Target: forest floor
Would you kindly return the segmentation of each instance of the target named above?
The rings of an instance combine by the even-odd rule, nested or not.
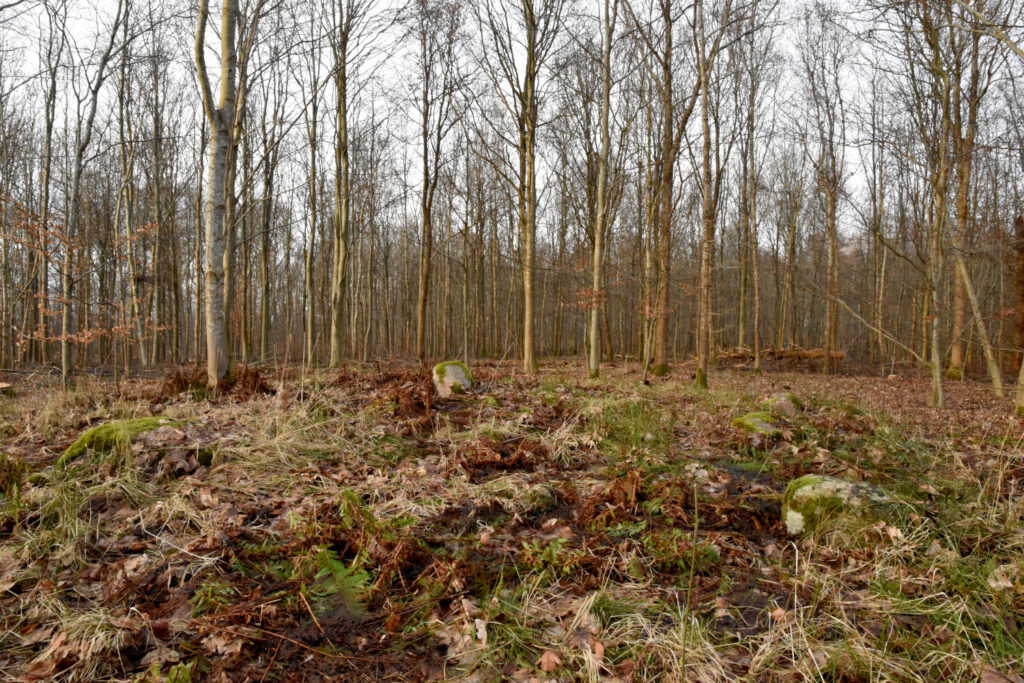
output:
[[[547,362],[537,378],[526,377],[512,364],[474,363],[478,385],[465,396],[443,400],[434,395],[427,370],[354,365],[344,370],[244,369],[233,388],[214,397],[181,371],[163,379],[82,379],[67,393],[50,378],[16,377],[12,394],[0,398],[0,681],[570,680],[605,681],[1024,681],[1024,590],[1024,423],[981,382],[948,383],[948,410],[930,410],[925,379],[712,372],[710,392],[695,391],[686,368],[643,385],[636,364],[607,365],[600,381],[586,381],[580,364]],[[808,472],[873,482],[912,510],[900,524],[828,529],[793,539],[780,521],[780,495],[789,481]],[[749,436],[732,421],[787,388],[805,405],[774,437]],[[163,418],[157,429],[96,441],[73,460],[57,461],[83,431],[114,419]]]

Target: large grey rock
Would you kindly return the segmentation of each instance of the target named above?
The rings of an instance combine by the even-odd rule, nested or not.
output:
[[[461,394],[471,389],[474,383],[473,375],[468,367],[460,361],[445,361],[434,366],[432,379],[437,394],[442,398],[448,398],[454,395]]]
[[[812,474],[803,476],[790,482],[783,496],[782,519],[791,535],[805,534],[817,528],[822,521],[829,520],[835,522],[844,520],[869,523],[881,520],[893,521],[897,508],[896,503],[884,492],[869,484],[829,476]]]

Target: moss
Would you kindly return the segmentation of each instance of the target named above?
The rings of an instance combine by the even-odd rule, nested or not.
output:
[[[654,365],[650,369],[650,373],[655,376],[663,376],[668,373],[669,369],[668,365],[665,363],[659,363]]]
[[[698,368],[695,374],[694,387],[701,390],[708,390],[708,381],[707,374],[702,369]]]
[[[767,436],[781,436],[781,430],[776,426],[771,423],[772,415],[766,411],[755,411],[734,419],[732,425],[737,428],[749,432],[763,434]]]
[[[444,384],[446,377],[448,367],[457,367],[462,370],[469,383],[469,387],[472,387],[475,382],[474,378],[470,369],[466,364],[456,360],[457,361],[446,361],[435,365],[433,372],[439,382]],[[463,389],[462,385],[456,384],[451,387],[451,393],[456,394],[461,393]]]
[[[774,470],[774,466],[770,463],[759,461],[734,461],[728,460],[723,462],[717,463],[724,469],[730,469],[750,473],[759,474],[765,472],[770,472]]]
[[[0,451],[0,493],[8,497],[15,497],[19,493],[23,477],[27,469],[23,461],[13,456],[9,456]]]
[[[103,424],[86,431],[70,446],[66,450],[57,462],[56,467],[61,468],[90,450],[101,452],[107,452],[120,445],[128,444],[138,434],[156,429],[162,426],[175,424],[174,422],[161,417],[146,417],[133,419],[116,421]]]

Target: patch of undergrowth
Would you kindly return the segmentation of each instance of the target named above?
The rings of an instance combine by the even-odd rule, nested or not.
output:
[[[826,391],[847,378],[757,378],[716,370],[706,393],[673,376],[646,386],[617,374],[591,383],[563,370],[527,380],[484,365],[481,397],[455,406],[430,403],[418,368],[282,374],[285,393],[194,405],[184,391],[162,405],[162,416],[209,430],[213,463],[186,476],[152,476],[133,461],[149,456],[153,435],[140,436],[97,458],[80,458],[61,474],[45,467],[53,456],[26,460],[32,469],[21,481],[18,515],[0,524],[0,645],[19,669],[46,652],[41,635],[99,633],[97,654],[74,670],[142,680],[281,679],[294,672],[350,680],[391,678],[626,680],[976,680],[984,664],[1005,673],[1020,667],[1024,580],[1018,457],[1011,439],[976,439],[985,458],[956,450],[942,427],[898,413],[898,418]],[[779,495],[792,478],[817,473],[873,483],[911,506],[896,520],[790,538],[780,523]],[[795,417],[771,417],[782,433],[755,445],[730,424],[784,384],[811,400]],[[145,417],[148,404],[65,403],[77,420],[52,427],[61,446],[84,425],[118,416]],[[8,422],[17,426],[15,457],[31,452],[20,435],[34,432],[21,409]],[[149,664],[141,656],[158,650],[147,627],[180,659]]]
[[[673,411],[662,407],[653,401],[636,398],[594,401],[583,408],[589,424],[601,439],[601,448],[612,455],[622,456],[635,449],[647,449],[654,451],[666,449],[670,443],[673,424],[675,420]]]

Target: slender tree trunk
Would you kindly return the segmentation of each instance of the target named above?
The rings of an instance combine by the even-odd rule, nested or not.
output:
[[[200,154],[200,159],[197,170],[198,174],[195,203],[195,241],[193,255],[193,260],[195,271],[195,302],[193,334],[193,349],[195,364],[199,366],[202,356],[201,350],[202,308],[204,298],[202,294],[204,277],[202,258],[203,230],[203,194],[204,174],[202,156],[206,149],[207,143],[206,137],[207,122],[204,114],[201,125],[199,150]]]
[[[754,310],[753,331],[754,373],[761,373],[761,301],[759,255],[758,216],[757,202],[758,182],[753,137],[753,121],[751,117],[748,128],[750,151],[749,151],[751,171],[749,178],[749,217],[750,223]]]
[[[671,14],[673,10],[671,3],[662,0],[662,13],[665,26],[664,51],[662,65],[662,134],[660,166],[660,186],[658,192],[660,206],[658,212],[659,223],[658,244],[658,280],[656,304],[657,323],[655,328],[654,351],[655,364],[650,368],[653,375],[665,375],[668,370],[668,320],[671,274],[671,231],[673,211],[673,177],[675,161],[675,144],[673,123],[674,115],[673,77],[672,66],[673,35]]]
[[[433,237],[432,212],[432,186],[436,179],[431,175],[429,149],[429,120],[428,116],[430,109],[428,87],[425,83],[423,90],[423,116],[421,133],[423,186],[421,197],[421,234],[418,291],[416,314],[416,327],[415,355],[421,362],[425,360],[426,314],[429,295]]]
[[[961,252],[958,248],[956,254],[956,265],[958,276],[957,280],[961,283],[971,307],[974,323],[984,355],[989,376],[993,386],[993,391],[997,397],[1003,397],[1003,390],[1001,373],[995,357],[974,290],[972,282]]]
[[[209,161],[209,184],[205,206],[206,220],[205,238],[206,244],[206,308],[207,374],[210,387],[216,389],[221,381],[230,374],[230,359],[227,341],[225,307],[225,272],[226,238],[228,231],[227,188],[228,164],[232,132],[232,124],[235,111],[237,58],[235,39],[239,11],[238,0],[223,0],[221,24],[221,70],[219,99],[215,106],[206,70],[203,41],[208,17],[208,0],[200,0],[199,18],[195,45],[197,69],[203,94],[204,108],[210,128]]]
[[[824,371],[829,374],[835,372],[835,350],[837,334],[838,316],[838,241],[837,218],[837,196],[834,184],[826,190],[827,267],[826,306],[826,322],[824,338]]]
[[[701,118],[703,145],[701,170],[702,176],[702,238],[700,255],[699,308],[698,341],[697,347],[698,365],[694,384],[699,388],[707,390],[709,359],[711,352],[712,323],[711,316],[711,300],[713,293],[713,269],[715,216],[711,166],[711,150],[712,142],[710,126],[709,76],[709,64],[702,54],[698,68],[701,81]],[[701,10],[695,8],[695,13]]]
[[[335,150],[336,169],[333,243],[333,259],[331,283],[330,367],[341,367],[344,350],[344,311],[350,211],[350,191],[347,108],[347,35],[342,35],[335,64],[337,71],[335,78],[337,97],[336,117],[337,123],[337,136]]]
[[[270,348],[270,297],[271,293],[270,276],[270,237],[273,207],[275,169],[274,165],[276,153],[272,155],[268,148],[268,140],[265,135],[264,143],[266,157],[264,161],[265,167],[264,179],[265,195],[263,203],[261,238],[261,281],[262,285],[260,319],[260,361],[266,363],[269,358]]]
[[[589,314],[589,338],[588,377],[595,380],[600,375],[599,323],[605,298],[603,272],[605,237],[608,227],[609,204],[608,199],[608,169],[611,143],[609,119],[611,103],[611,63],[612,43],[617,11],[617,1],[613,7],[611,0],[604,0],[603,7],[601,78],[602,86],[600,120],[601,149],[598,161],[598,171],[592,269],[592,299]]]
[[[1014,334],[1014,342],[1018,351],[1017,356],[1018,369],[1024,365],[1024,215],[1019,215],[1014,219],[1016,264],[1017,312],[1017,319]]]
[[[100,57],[94,77],[88,88],[85,118],[77,121],[75,150],[67,212],[65,252],[62,273],[61,358],[62,379],[65,387],[69,387],[72,377],[72,319],[73,263],[80,210],[81,182],[86,160],[85,155],[91,142],[100,90],[107,76],[106,68],[112,54],[117,38],[118,25],[122,19],[122,0],[118,0],[116,18],[105,50]]]
[[[319,142],[317,133],[318,121],[318,96],[314,90],[309,122],[310,170],[308,183],[309,203],[309,230],[305,247],[304,272],[304,341],[305,359],[307,363],[312,363],[314,358],[315,296],[314,285],[315,275],[314,270],[315,264],[314,255],[319,213],[317,187],[318,179],[317,150]]]
[[[536,88],[537,71],[536,52],[536,19],[533,15],[533,4],[528,2],[524,4],[527,31],[526,62],[522,102],[520,108],[522,138],[520,142],[522,155],[521,202],[523,215],[521,220],[523,322],[523,367],[527,374],[536,374],[538,368],[535,344],[535,298],[534,294],[537,198],[535,158],[536,130],[538,118]]]

